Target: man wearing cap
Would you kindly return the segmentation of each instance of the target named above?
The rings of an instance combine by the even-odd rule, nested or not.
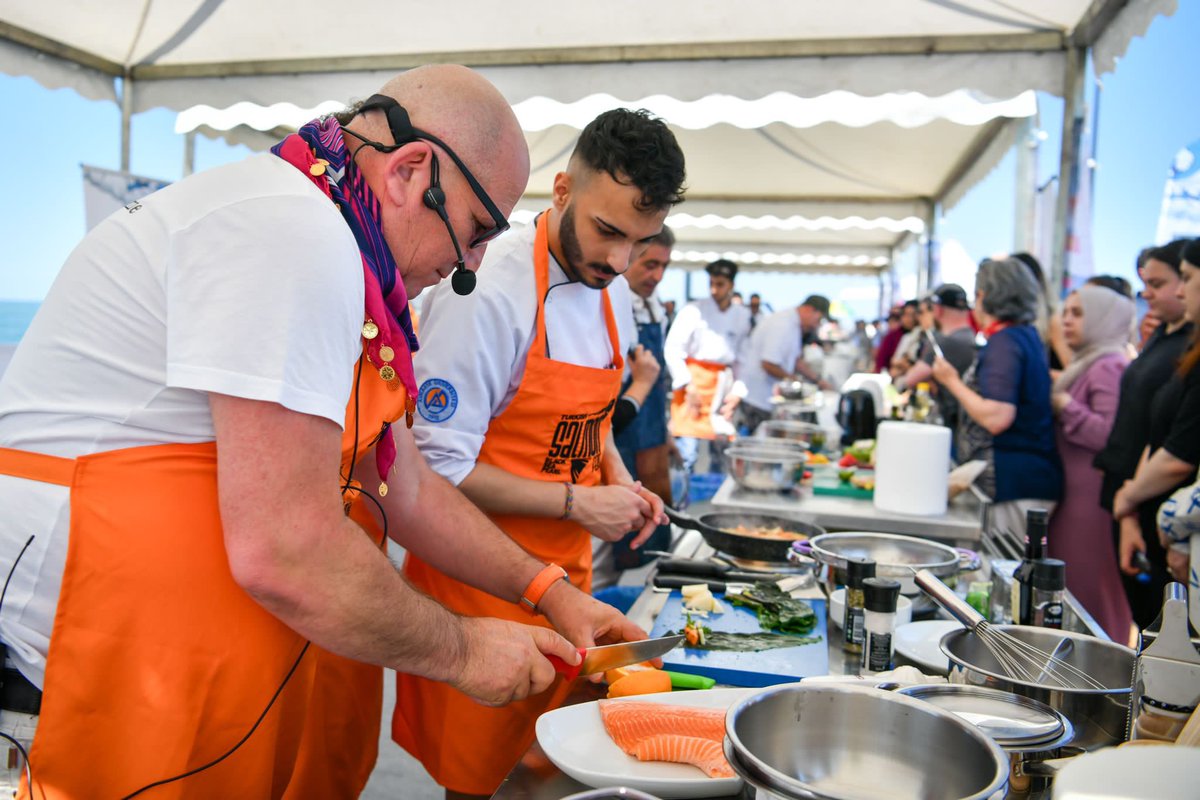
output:
[[[960,375],[964,374],[974,361],[977,350],[974,330],[970,324],[970,306],[965,290],[957,284],[942,284],[926,300],[932,307],[935,330],[933,336],[946,358],[956,369]],[[914,387],[920,382],[932,380],[932,364],[936,355],[926,336],[918,349],[917,362],[900,379],[905,387]],[[945,425],[953,431],[957,428],[958,404],[956,399],[935,382]]]
[[[828,318],[830,303],[826,297],[812,294],[797,307],[772,314],[756,327],[748,341],[743,361],[742,377],[747,393],[739,407],[740,425],[746,432],[752,433],[761,422],[771,417],[771,398],[777,382],[802,377],[825,389],[829,387],[803,358],[803,348],[809,344],[816,343],[818,327],[823,320]]]
[[[729,260],[720,259],[705,267],[710,277],[710,297],[693,301],[680,312],[666,339],[665,355],[672,382],[671,430],[686,468],[691,473],[697,460],[700,439],[711,442],[712,471],[720,471],[720,453],[735,431],[731,422],[735,407],[746,389],[735,376],[737,357],[750,331],[750,310],[744,306],[733,303],[733,289],[738,267]]]

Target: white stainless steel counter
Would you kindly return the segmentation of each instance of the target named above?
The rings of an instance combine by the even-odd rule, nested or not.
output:
[[[764,492],[741,489],[731,478],[727,478],[713,498],[712,503],[717,510],[772,514],[819,525],[829,531],[864,531],[912,535],[942,540],[968,546],[979,543],[987,506],[969,492],[964,492],[951,501],[945,514],[938,516],[908,515],[877,510],[872,501],[828,495],[815,495],[809,487],[789,492]]]

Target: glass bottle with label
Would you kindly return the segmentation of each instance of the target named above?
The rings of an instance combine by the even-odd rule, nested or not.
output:
[[[1065,585],[1065,562],[1057,559],[1044,558],[1035,562],[1032,577],[1032,617],[1031,624],[1047,628],[1062,629]]]
[[[863,589],[863,581],[868,578],[873,578],[875,574],[875,562],[867,559],[847,558],[847,581],[845,589],[845,596],[843,626],[843,647],[846,652],[861,653],[864,639],[863,631],[865,600]]]
[[[1044,509],[1029,509],[1027,513],[1025,551],[1023,560],[1014,574],[1011,610],[1014,622],[1026,625],[1032,624],[1032,577],[1035,562],[1044,556],[1047,541],[1049,513]]]

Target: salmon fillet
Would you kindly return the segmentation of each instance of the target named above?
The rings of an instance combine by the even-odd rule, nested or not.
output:
[[[612,701],[600,700],[598,704],[605,729],[614,742],[625,752],[643,761],[663,761],[692,764],[711,777],[735,777],[722,752],[725,713],[723,709],[701,708],[635,701]]]
[[[649,737],[639,742],[633,754],[641,761],[661,761],[690,764],[699,768],[711,778],[733,778],[735,774],[725,757],[720,743],[711,739],[700,738],[668,734],[662,734]]]

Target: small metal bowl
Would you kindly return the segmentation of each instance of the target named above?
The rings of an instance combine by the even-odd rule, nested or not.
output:
[[[757,491],[783,491],[793,489],[801,478],[807,461],[807,455],[802,449],[758,448],[751,446],[733,446],[725,451],[729,474],[741,488]]]
[[[816,424],[793,420],[769,419],[760,424],[756,432],[756,438],[776,438],[802,442],[808,445],[814,452],[818,452],[824,447],[827,437],[825,429]]]

